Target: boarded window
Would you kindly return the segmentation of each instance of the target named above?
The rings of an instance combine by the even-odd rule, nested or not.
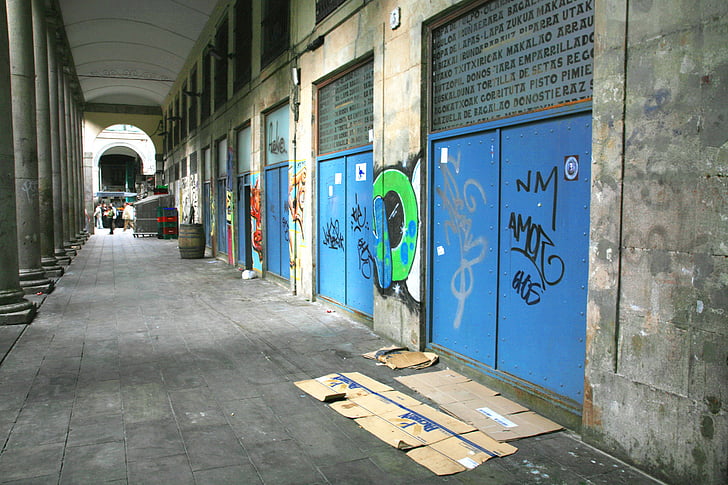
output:
[[[269,0],[263,3],[264,9],[262,23],[262,42],[261,65],[266,66],[287,49],[289,41],[289,0]]]
[[[214,98],[215,110],[219,109],[227,101],[228,73],[228,56],[229,52],[228,45],[228,22],[226,18],[219,26],[216,33],[213,53],[215,69],[215,81]]]
[[[335,80],[320,88],[318,92],[318,153],[321,154],[348,149],[370,143],[370,131],[373,127],[373,63],[369,62],[348,72]]]
[[[212,58],[208,51],[203,57],[202,80],[201,111],[201,121],[203,122],[208,119],[210,115],[212,86],[211,66]]]
[[[347,0],[316,0],[316,23],[320,22],[346,1]]]
[[[251,77],[252,49],[251,50],[252,38],[252,26],[251,15],[252,9],[251,0],[238,0],[235,7],[235,26],[234,41],[235,49],[234,66],[235,70],[234,75],[234,91],[239,90],[242,86],[250,81]]]
[[[431,129],[436,131],[489,121],[591,99],[592,93],[593,15],[591,0],[571,1],[569,7],[560,9],[549,2],[536,2],[530,7],[527,2],[505,1],[489,2],[433,29],[431,39],[432,98]]]
[[[191,71],[189,82],[189,90],[191,94],[190,99],[188,102],[188,119],[190,132],[197,128],[197,105],[199,101],[199,97],[197,91],[198,84],[197,81],[197,68],[195,64]]]

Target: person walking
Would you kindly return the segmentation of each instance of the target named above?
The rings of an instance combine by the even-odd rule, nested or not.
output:
[[[124,222],[124,232],[129,228],[133,230],[135,229],[134,225],[135,213],[135,209],[132,203],[127,202],[122,215],[122,218]]]
[[[95,228],[100,229],[104,228],[103,227],[103,219],[102,221],[103,213],[103,209],[104,209],[101,203],[99,203],[96,207],[93,214],[95,223]]]
[[[113,235],[115,220],[117,216],[116,211],[116,210],[113,205],[114,204],[109,204],[108,210],[106,214],[110,224],[110,230],[109,235]]]

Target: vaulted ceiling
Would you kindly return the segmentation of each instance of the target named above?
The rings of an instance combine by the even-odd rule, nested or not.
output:
[[[162,103],[214,8],[218,0],[58,0],[77,75],[86,102],[133,105],[158,106]]]

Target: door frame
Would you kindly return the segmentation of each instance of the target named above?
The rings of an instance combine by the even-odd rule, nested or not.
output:
[[[434,228],[432,223],[435,186],[434,170],[438,159],[433,149],[437,141],[483,132],[498,130],[535,121],[554,119],[564,116],[592,111],[592,100],[586,100],[578,103],[463,127],[430,133],[427,136],[428,163],[426,172],[427,202],[424,208],[429,223],[426,232],[425,251],[427,262],[424,267],[427,302],[433,302],[433,268],[435,253],[433,241]],[[424,321],[426,348],[452,358],[457,362],[482,374],[487,381],[504,384],[518,392],[525,392],[529,397],[529,402],[533,400],[541,402],[551,409],[555,409],[560,421],[575,429],[579,428],[581,420],[576,418],[581,416],[582,403],[573,400],[558,394],[556,392],[484,364],[471,357],[453,351],[439,344],[433,342],[433,308],[431,303],[425,306]],[[499,220],[498,227],[499,233],[504,221]],[[498,349],[496,345],[496,363]]]

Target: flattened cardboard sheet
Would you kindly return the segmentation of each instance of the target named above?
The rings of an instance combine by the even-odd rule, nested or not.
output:
[[[518,448],[506,443],[499,443],[480,431],[474,431],[461,435],[461,439],[451,437],[426,447],[415,448],[407,453],[412,459],[440,475],[457,473],[474,468],[492,458],[497,457],[507,456],[516,452]],[[482,451],[487,449],[489,453]],[[447,471],[447,473],[437,473],[442,472]]]
[[[469,423],[498,441],[508,441],[564,429],[559,425],[529,410],[525,407],[500,395],[495,391],[453,371],[442,371],[395,378],[395,379],[438,403],[443,410]]]
[[[326,402],[366,395],[372,392],[383,392],[392,390],[392,388],[362,374],[354,372],[355,373],[335,373],[320,377],[316,379],[312,379],[294,382],[297,387],[321,401]]]
[[[516,452],[516,447],[495,441],[472,426],[361,374],[331,374],[317,379],[295,382],[297,386],[318,399],[344,393],[348,398],[330,404],[331,408],[345,416],[354,419],[357,424],[393,447],[409,451],[408,456],[440,476],[474,468],[492,457],[503,456]]]
[[[376,351],[363,354],[362,356],[369,359],[376,360],[392,369],[402,369],[406,368],[419,369],[428,367],[436,363],[438,359],[437,354],[430,352],[409,351],[405,347],[391,346],[381,348]]]

